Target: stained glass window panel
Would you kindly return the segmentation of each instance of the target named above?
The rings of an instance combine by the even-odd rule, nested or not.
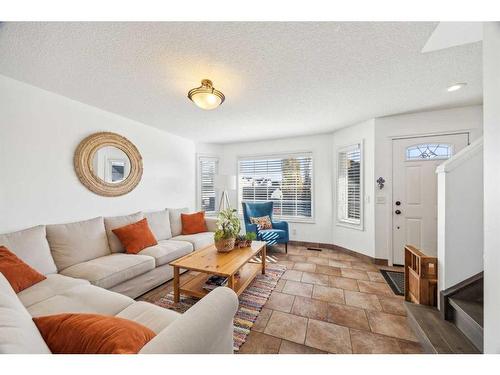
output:
[[[452,146],[448,144],[422,144],[411,146],[406,149],[406,160],[426,160],[447,159],[451,157],[452,153]]]

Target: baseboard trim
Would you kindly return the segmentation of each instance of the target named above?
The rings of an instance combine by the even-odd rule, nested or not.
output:
[[[321,248],[334,250],[342,252],[346,254],[354,256],[364,261],[383,266],[388,266],[388,261],[385,259],[376,258],[372,257],[366,255],[334,244],[320,243],[309,242],[301,241],[289,241],[290,246],[291,245],[309,247],[317,248]]]

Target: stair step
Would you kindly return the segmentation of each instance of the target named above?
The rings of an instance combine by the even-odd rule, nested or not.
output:
[[[476,301],[467,300],[454,297],[449,298],[450,304],[456,309],[461,309],[465,313],[471,318],[472,318],[477,325],[482,328],[484,319],[483,310],[483,304],[482,300]]]
[[[451,320],[477,348],[481,351],[483,350],[483,323],[484,319],[483,314],[483,304],[481,301],[464,299],[456,297],[450,297],[448,301],[453,310],[451,313]]]
[[[411,326],[427,353],[448,354],[476,354],[480,352],[474,344],[453,324],[447,321],[443,320],[439,311],[432,307],[405,302],[405,307],[408,313],[408,320]]]

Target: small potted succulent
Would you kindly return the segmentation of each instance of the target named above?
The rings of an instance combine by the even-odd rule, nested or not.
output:
[[[217,229],[214,235],[214,241],[216,249],[220,252],[228,252],[234,249],[235,241],[236,238],[239,234],[241,228],[241,224],[238,216],[235,209],[230,208],[225,210],[220,211],[218,215]]]
[[[252,241],[256,239],[256,233],[252,232],[249,232],[244,235],[238,235],[236,239],[235,246],[241,248],[245,247],[249,247],[251,245]]]

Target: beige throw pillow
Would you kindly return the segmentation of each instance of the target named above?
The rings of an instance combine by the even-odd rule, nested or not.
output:
[[[165,208],[165,210],[150,212],[145,212],[143,217],[147,218],[149,226],[158,241],[170,239],[172,236],[170,224],[169,212]]]
[[[52,255],[59,271],[61,271],[73,265],[111,254],[110,253],[103,218],[97,217],[92,219],[83,221],[64,224],[50,225],[46,226],[47,232],[47,237],[51,250]]]
[[[21,259],[29,265],[44,275],[57,273],[57,268],[54,262],[46,236],[46,227],[41,225],[35,227],[15,232],[0,235],[0,244],[8,248]]]

